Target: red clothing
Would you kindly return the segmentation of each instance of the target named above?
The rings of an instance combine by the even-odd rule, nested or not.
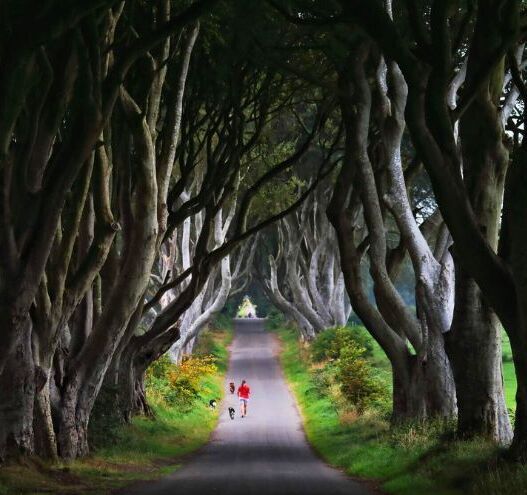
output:
[[[238,388],[238,397],[244,399],[249,399],[250,393],[250,387],[246,384],[242,385]]]

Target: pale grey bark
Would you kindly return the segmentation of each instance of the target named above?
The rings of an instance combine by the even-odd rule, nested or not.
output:
[[[304,339],[311,339],[315,334],[328,328],[345,325],[350,315],[351,310],[342,275],[338,258],[337,242],[334,231],[327,219],[325,212],[328,194],[327,184],[321,186],[311,200],[305,203],[301,211],[288,217],[277,225],[278,241],[278,254],[269,258],[269,277],[265,282],[266,292],[270,300],[293,320],[299,328]]]
[[[448,261],[443,265],[434,256],[414,217],[409,199],[403,173],[400,149],[404,126],[404,111],[406,96],[406,87],[398,69],[393,63],[386,66],[382,60],[376,72],[376,86],[372,87],[366,71],[365,61],[370,48],[366,42],[352,57],[350,70],[341,73],[340,87],[342,112],[347,134],[345,159],[328,213],[337,231],[342,265],[347,288],[353,307],[367,328],[386,353],[392,365],[394,381],[393,418],[395,422],[428,418],[432,416],[452,417],[455,413],[455,397],[452,373],[444,347],[443,334],[449,327],[449,312],[443,304],[452,288],[453,275]],[[404,247],[410,255],[416,276],[417,315],[412,314],[395,287],[392,271],[389,267],[388,226],[393,230],[390,222],[394,222]],[[365,289],[361,266],[365,252],[368,258],[376,305],[369,301]],[[444,291],[439,291],[433,286],[442,276],[446,279]],[[381,146],[382,152],[369,154],[369,146]],[[373,120],[379,136],[370,135]],[[376,99],[371,98],[373,89],[377,90]],[[408,343],[413,349],[414,353],[409,352]]]
[[[268,295],[274,304],[297,323],[299,329],[304,340],[310,340],[316,336],[316,331],[310,322],[296,306],[296,305],[286,299],[280,290],[278,284],[277,265],[274,256],[269,256],[270,272],[270,279],[266,282],[268,289]]]

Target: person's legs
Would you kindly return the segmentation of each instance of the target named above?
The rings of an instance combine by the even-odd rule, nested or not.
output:
[[[240,403],[241,415],[243,417],[247,415],[247,402],[249,402],[245,399],[240,399]]]

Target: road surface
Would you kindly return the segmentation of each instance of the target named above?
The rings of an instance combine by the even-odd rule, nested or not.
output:
[[[365,487],[349,479],[339,471],[329,467],[314,454],[306,441],[301,422],[294,400],[286,385],[277,358],[277,345],[275,339],[263,329],[263,320],[236,320],[235,325],[235,336],[231,348],[231,357],[225,385],[226,389],[219,422],[209,444],[173,474],[161,480],[122,492],[131,495],[203,495],[208,494],[235,495],[372,495]],[[237,408],[235,421],[229,418],[226,406],[231,401],[237,404],[236,398],[231,396],[227,388],[231,380],[238,386],[242,379],[246,379],[251,388],[251,397],[248,408],[248,417],[241,418]]]

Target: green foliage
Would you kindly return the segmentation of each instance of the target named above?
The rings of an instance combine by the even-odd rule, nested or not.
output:
[[[357,414],[363,414],[368,407],[376,407],[382,410],[386,410],[389,399],[389,390],[384,380],[379,377],[379,373],[372,366],[373,359],[374,341],[364,328],[359,326],[339,327],[329,329],[319,334],[310,347],[310,360],[314,363],[324,363],[323,367],[318,366],[314,368],[313,379],[316,386],[322,394],[332,393],[334,402],[341,408],[352,407]]]
[[[268,313],[267,316],[267,326],[272,329],[276,329],[284,325],[285,321],[285,318],[282,312],[281,312],[274,307],[272,307]]]
[[[229,314],[221,313],[220,312],[210,324],[209,327],[215,330],[216,333],[223,330],[227,330],[232,331],[233,327],[232,317]],[[202,341],[202,337],[212,336],[213,332],[202,332],[198,340],[198,347],[200,346]],[[212,346],[209,350],[209,352],[212,352]]]
[[[169,375],[172,369],[175,365],[171,362],[167,354],[165,354],[151,364],[146,373],[145,382],[148,401],[152,403],[166,406],[170,405],[174,406],[177,402],[177,398],[175,390],[172,388],[169,379]]]
[[[173,366],[168,375],[169,382],[176,398],[174,403],[183,409],[192,407],[194,401],[200,396],[201,388],[201,384],[204,377],[213,375],[217,372],[217,368],[215,364],[216,358],[210,354],[203,356],[190,356],[184,359],[182,363],[178,366]]]
[[[250,299],[258,309],[258,315],[261,317],[267,317],[271,311],[276,311],[275,307],[270,303],[261,286],[261,281],[254,276],[248,283],[245,289],[245,293],[238,292],[230,296],[221,312],[221,316],[233,318],[236,317],[237,310],[246,294]],[[265,236],[266,241],[275,242],[272,240],[276,234],[275,229],[270,229],[266,231]],[[260,249],[259,247],[258,252],[262,252],[264,246],[262,242]],[[228,324],[233,324],[230,319]]]
[[[512,352],[509,339],[505,332],[502,329],[502,342],[503,364],[503,376],[505,397],[511,419],[514,425],[516,403],[515,398],[517,387],[517,383],[514,365],[512,358]]]
[[[119,413],[119,408],[114,407],[114,401],[118,394],[117,388],[104,385],[101,389],[98,395],[91,413],[88,430],[88,434],[90,449],[97,449],[120,440],[124,420]]]
[[[340,349],[340,354],[337,364],[337,372],[335,378],[340,384],[340,389],[344,396],[351,404],[355,406],[359,414],[363,414],[366,408],[372,405],[378,400],[386,396],[386,389],[383,384],[373,372],[371,367],[368,362],[364,357],[366,350],[354,341],[348,341],[345,346]]]
[[[163,404],[175,407],[183,411],[190,410],[193,406],[195,401],[200,398],[202,390],[201,384],[204,378],[217,373],[216,359],[213,355],[197,356],[190,356],[184,359],[180,365],[172,364],[166,355],[149,367],[146,374],[146,386],[148,399],[158,404]]]
[[[251,301],[247,295],[243,299],[241,304],[237,312],[237,317],[242,318],[246,318],[250,316],[248,315],[256,316],[256,307]]]
[[[147,371],[147,379],[153,378],[162,379],[167,376],[170,371],[174,365],[169,359],[168,354],[164,354],[157,360],[152,363],[149,367]]]
[[[299,192],[306,184],[295,176],[292,177],[263,186],[256,197],[251,207],[251,218],[252,222],[261,221],[270,216],[278,213],[293,204],[298,198]]]
[[[216,394],[211,395],[206,386],[211,376],[215,376],[219,372],[223,373],[226,369],[228,358],[226,347],[232,336],[232,322],[227,316],[219,315],[207,330],[203,331],[199,336],[192,356],[186,358],[179,366],[172,363],[166,354],[150,365],[146,373],[146,388],[148,401],[164,407],[170,406],[180,411],[187,411],[196,406],[196,402],[206,402]]]
[[[341,349],[342,349],[354,343],[358,345],[364,349],[364,354],[369,357],[373,355],[374,342],[372,338],[366,330],[362,326],[354,325],[355,326],[337,327],[326,330],[318,335],[311,345],[311,351],[312,359],[316,362],[321,362],[327,360],[339,359]]]

